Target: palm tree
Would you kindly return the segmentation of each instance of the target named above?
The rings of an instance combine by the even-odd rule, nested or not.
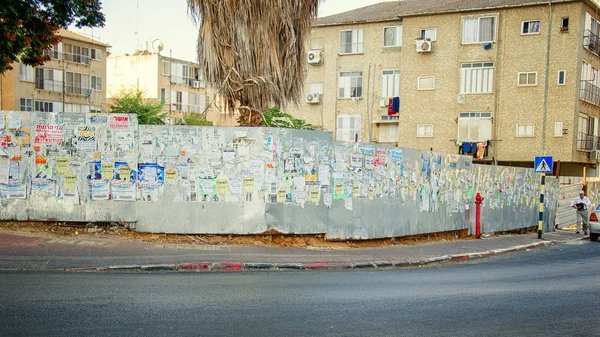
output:
[[[198,58],[209,85],[219,90],[219,94],[225,109],[231,113],[238,109],[240,113],[240,125],[249,126],[260,126],[262,122],[262,113],[272,105],[282,107],[291,102],[297,103],[301,93],[305,74],[305,40],[310,32],[312,20],[316,17],[319,0],[188,0],[189,11],[194,20],[201,23],[197,42]]]

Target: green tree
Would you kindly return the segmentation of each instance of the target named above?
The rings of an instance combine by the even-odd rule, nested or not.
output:
[[[207,120],[205,114],[187,113],[183,115],[183,120],[185,124],[185,125],[198,126],[213,126],[213,123]]]
[[[138,124],[143,125],[161,125],[166,124],[164,120],[168,117],[168,113],[162,112],[163,102],[152,100],[146,100],[142,99],[144,92],[137,89],[122,89],[117,95],[112,98],[112,102],[109,106],[112,113],[133,113],[137,114]]]
[[[262,126],[273,127],[286,128],[306,130],[314,130],[313,126],[305,122],[305,120],[297,119],[288,113],[282,112],[279,108],[273,107],[264,112],[264,118],[262,121]]]
[[[85,27],[104,27],[105,17],[101,10],[101,3],[97,0],[1,0],[0,7],[0,74],[12,69],[11,64],[16,61],[33,66],[39,66],[50,60],[49,56],[44,56],[43,52],[59,42],[60,38],[56,34],[60,28],[67,28],[74,22],[78,28]]]

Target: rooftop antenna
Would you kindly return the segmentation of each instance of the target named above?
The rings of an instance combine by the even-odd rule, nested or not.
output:
[[[152,45],[153,51],[157,52],[159,54],[164,49],[164,45],[163,41],[159,39],[155,39],[152,43]]]

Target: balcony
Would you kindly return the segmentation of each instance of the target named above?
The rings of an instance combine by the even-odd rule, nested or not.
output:
[[[584,32],[583,40],[583,44],[586,49],[598,56],[600,56],[600,39],[597,35],[590,31],[591,30],[586,29]]]
[[[387,114],[383,114],[379,116],[379,119],[373,120],[372,123],[375,124],[397,123],[399,123],[399,114],[393,114],[391,115]]]
[[[62,81],[53,80],[36,78],[35,81],[35,88],[39,90],[43,90],[53,92],[63,92],[63,88],[64,82]]]
[[[580,95],[580,99],[591,104],[595,105],[600,106],[600,87],[593,84],[587,80],[582,80],[581,83]]]
[[[66,61],[71,62],[84,64],[88,65],[90,63],[90,59],[89,56],[77,54],[69,53],[63,53],[63,59]]]
[[[87,85],[84,85],[76,83],[67,83],[65,87],[65,93],[67,94],[76,95],[87,96],[91,96],[92,92],[91,88]]]
[[[583,151],[588,152],[596,150],[600,150],[600,137],[585,133],[584,133],[579,132],[577,138],[577,150],[579,151]]]

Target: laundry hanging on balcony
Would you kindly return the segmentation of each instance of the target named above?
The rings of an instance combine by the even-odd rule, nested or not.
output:
[[[388,115],[397,115],[399,112],[400,105],[400,101],[399,97],[389,98],[388,111]]]

